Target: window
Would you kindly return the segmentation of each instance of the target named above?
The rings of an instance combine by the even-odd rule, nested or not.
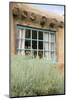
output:
[[[37,56],[41,57],[45,57],[49,58],[49,57],[53,59],[54,59],[56,55],[54,54],[56,54],[55,51],[56,53],[55,46],[55,32],[51,31],[46,30],[48,31],[44,30],[46,29],[42,30],[42,29],[29,28],[21,26],[22,27],[18,26],[17,27],[17,31],[16,35],[17,33],[16,38],[16,53],[19,55],[30,55],[36,57]]]

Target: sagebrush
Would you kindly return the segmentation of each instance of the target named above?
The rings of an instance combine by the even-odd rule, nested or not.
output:
[[[36,58],[32,58],[28,56],[29,57],[17,56],[13,56],[12,54],[11,59],[11,83],[10,88],[11,86],[10,95],[11,97],[20,96],[36,96],[47,95],[60,94],[64,94],[64,74],[59,72],[56,68],[56,64],[54,62],[53,64],[51,60],[41,59]]]

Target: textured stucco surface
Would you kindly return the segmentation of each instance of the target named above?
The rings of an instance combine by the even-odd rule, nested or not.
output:
[[[11,26],[10,29],[11,27],[11,52],[12,54],[16,54],[16,26],[17,24],[29,26],[39,28],[41,28],[41,26],[36,23],[32,23],[31,21],[25,20],[15,19],[15,17],[13,17],[12,10],[11,11],[11,17],[10,15],[11,24],[10,22]],[[64,26],[63,28],[59,28],[59,26],[56,30],[56,54],[58,65],[59,66],[64,66]],[[43,27],[46,28],[46,27],[47,26]],[[58,18],[58,17],[57,16],[57,18]],[[60,18],[61,18],[61,17],[60,16]]]

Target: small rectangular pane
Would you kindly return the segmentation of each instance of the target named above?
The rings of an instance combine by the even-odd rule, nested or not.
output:
[[[55,52],[51,52],[51,58],[54,59],[55,57]]]
[[[49,52],[44,52],[44,57],[48,58],[49,56]]]
[[[53,43],[51,43],[51,51],[54,51],[55,49],[55,44]]]
[[[20,54],[20,50],[17,50],[16,52],[19,56]]]
[[[51,42],[55,42],[55,34],[53,33],[51,33]]]
[[[31,30],[27,29],[25,31],[25,38],[26,38],[30,39],[31,37]]]
[[[25,49],[31,49],[31,40],[25,40]]]
[[[20,29],[17,29],[17,32],[16,37],[19,38],[20,38]]]
[[[47,32],[45,33],[43,33],[43,39],[44,41],[48,41],[48,34],[50,33]]]
[[[38,41],[38,49],[43,49],[43,41]]]
[[[25,55],[29,55],[30,57],[31,53],[31,50],[25,50]]]
[[[37,49],[37,41],[32,40],[32,49]]]
[[[21,30],[21,38],[24,39],[25,37],[25,30]]]
[[[25,39],[21,39],[21,44],[20,48],[24,49],[25,47]]]
[[[37,56],[37,51],[36,50],[32,50],[32,54],[35,59]]]
[[[32,31],[32,39],[37,39],[37,31],[33,30]]]
[[[16,48],[19,48],[19,44],[20,40],[18,38],[16,41]]]
[[[43,51],[38,51],[38,55],[40,59],[41,58],[43,57]]]
[[[44,41],[43,46],[44,51],[48,51],[48,43],[45,43]]]
[[[43,40],[43,32],[39,31],[38,34],[38,38],[39,40]]]

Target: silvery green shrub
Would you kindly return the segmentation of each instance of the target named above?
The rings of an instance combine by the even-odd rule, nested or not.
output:
[[[37,58],[33,58],[29,56],[25,57],[26,56],[13,56],[12,54],[11,59],[11,90],[10,94],[12,97],[17,96],[34,96],[47,95],[60,94],[64,94],[64,77],[63,73],[61,73],[56,69],[56,65],[57,64],[53,63],[53,61],[45,59],[47,58],[41,59]]]

